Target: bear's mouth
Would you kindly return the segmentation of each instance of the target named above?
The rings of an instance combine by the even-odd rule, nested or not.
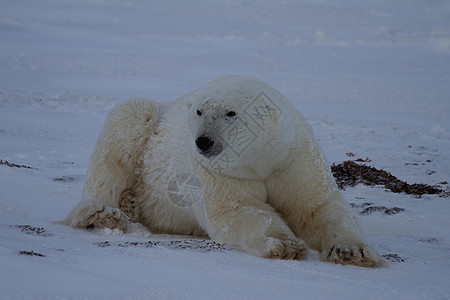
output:
[[[203,135],[203,136],[198,137],[195,142],[196,145],[198,150],[199,150],[200,154],[204,155],[208,157],[216,155],[221,152],[221,147],[212,139],[208,136],[207,135]]]

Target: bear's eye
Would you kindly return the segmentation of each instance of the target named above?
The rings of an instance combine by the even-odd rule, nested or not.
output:
[[[202,112],[199,110],[196,111],[196,112],[198,116],[202,116]]]
[[[236,112],[232,111],[230,111],[225,115],[228,117],[232,117],[236,116]]]

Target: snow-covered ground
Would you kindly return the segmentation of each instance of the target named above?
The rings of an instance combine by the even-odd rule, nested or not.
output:
[[[398,258],[388,268],[370,269],[321,263],[315,251],[304,261],[265,260],[227,249],[204,251],[200,240],[184,241],[185,237],[156,236],[139,227],[127,234],[108,230],[89,232],[50,224],[63,218],[79,200],[90,153],[108,110],[121,100],[137,96],[168,102],[220,75],[243,74],[259,77],[284,93],[310,121],[331,164],[357,158],[371,158],[369,165],[386,170],[405,181],[435,184],[450,180],[450,4],[448,0],[422,0],[372,1],[350,0],[253,1],[239,0],[222,1],[66,0],[20,1],[6,0],[0,2],[0,160],[33,168],[0,167],[0,299],[355,299],[450,299],[450,198],[435,196],[418,197],[387,192],[381,187],[356,186],[343,192],[358,215],[364,202],[406,209],[398,214],[386,215],[380,212],[359,216],[369,242],[383,254]],[[181,249],[169,241],[182,240],[187,249]],[[148,240],[161,242],[153,247],[145,247]]]

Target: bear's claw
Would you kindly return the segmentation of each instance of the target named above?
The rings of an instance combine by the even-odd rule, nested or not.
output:
[[[265,255],[264,253],[262,257],[275,259],[298,260],[303,259],[307,256],[307,250],[306,246],[302,243],[296,240],[286,240],[270,239],[267,243],[267,249]]]
[[[388,266],[387,261],[373,249],[366,245],[349,246],[341,245],[332,245],[328,251],[324,251],[321,257],[321,260],[338,264],[348,265],[352,265],[366,267],[383,267]]]

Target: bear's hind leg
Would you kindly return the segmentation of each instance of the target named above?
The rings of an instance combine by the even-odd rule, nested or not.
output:
[[[136,181],[136,171],[138,167],[138,162],[146,142],[150,137],[158,121],[158,110],[155,104],[149,100],[136,98],[125,101],[113,108],[106,119],[91,157],[88,168],[87,177],[80,202],[61,223],[76,227],[98,227],[119,228],[125,231],[128,220],[128,215],[120,210],[120,203],[129,198],[124,193],[127,189],[132,189]],[[131,220],[136,221],[134,217],[130,216]]]

